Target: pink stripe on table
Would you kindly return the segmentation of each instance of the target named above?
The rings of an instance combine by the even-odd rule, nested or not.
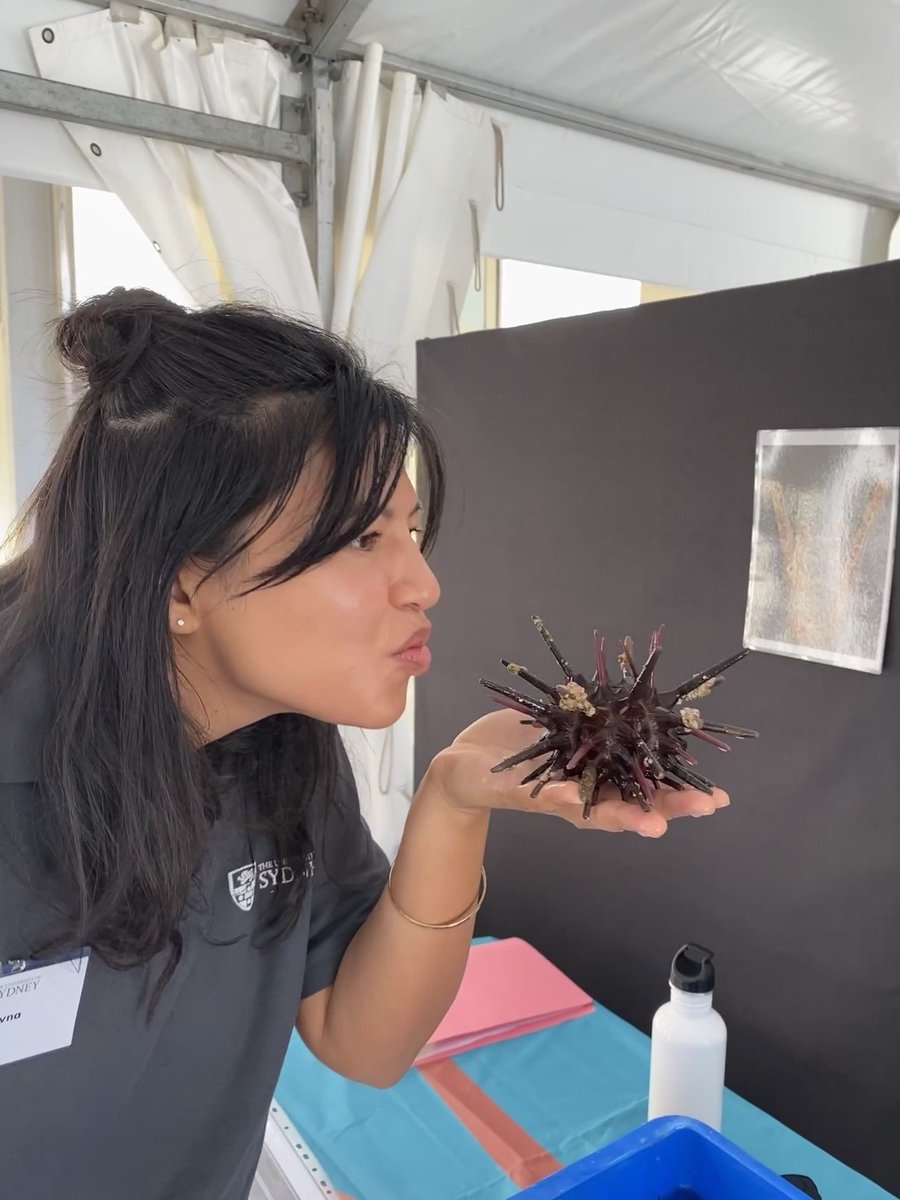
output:
[[[471,1079],[450,1058],[423,1065],[417,1069],[478,1142],[482,1148],[520,1188],[525,1188],[560,1169],[562,1165],[505,1112]]]

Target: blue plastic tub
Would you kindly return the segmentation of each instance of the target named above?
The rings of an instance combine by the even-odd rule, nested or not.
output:
[[[802,1193],[707,1126],[687,1118],[669,1117],[652,1121],[600,1151],[568,1167],[519,1194],[520,1200],[802,1200]]]

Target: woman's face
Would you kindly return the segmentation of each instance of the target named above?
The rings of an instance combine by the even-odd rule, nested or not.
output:
[[[428,670],[430,657],[425,646],[430,627],[425,614],[439,599],[440,587],[416,544],[421,514],[412,483],[404,473],[383,514],[364,535],[325,561],[284,582],[240,596],[258,575],[279,562],[297,544],[298,532],[312,517],[321,488],[313,472],[299,484],[285,511],[251,545],[239,562],[196,586],[202,570],[186,565],[173,592],[170,620],[181,678],[182,701],[189,714],[206,730],[209,741],[277,712],[298,712],[336,724],[382,729],[397,720],[405,707],[409,679]]]

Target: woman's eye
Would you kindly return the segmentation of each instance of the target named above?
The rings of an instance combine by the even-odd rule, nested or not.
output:
[[[352,548],[365,551],[371,551],[379,540],[383,536],[381,532],[370,532],[363,534],[352,540],[349,544]],[[409,530],[410,535],[417,543],[425,530],[417,527]]]

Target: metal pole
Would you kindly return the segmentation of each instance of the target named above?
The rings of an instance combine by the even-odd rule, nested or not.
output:
[[[325,327],[329,326],[333,304],[334,286],[334,222],[335,154],[332,83],[329,73],[330,65],[325,59],[313,58],[311,69],[313,82],[312,103],[314,161],[313,172],[315,181],[313,189],[316,229],[316,273],[321,311]]]
[[[327,328],[331,314],[334,286],[334,209],[335,165],[331,65],[327,60],[316,57],[307,59],[302,68],[303,98],[282,97],[281,120],[283,130],[304,132],[309,138],[311,145],[310,161],[303,165],[285,165],[282,173],[285,186],[300,209],[311,209],[311,216],[307,232],[314,232],[314,244],[311,249],[323,321]]]
[[[111,130],[191,145],[215,151],[232,153],[285,163],[310,162],[310,144],[307,136],[185,109],[0,70],[0,108]]]

